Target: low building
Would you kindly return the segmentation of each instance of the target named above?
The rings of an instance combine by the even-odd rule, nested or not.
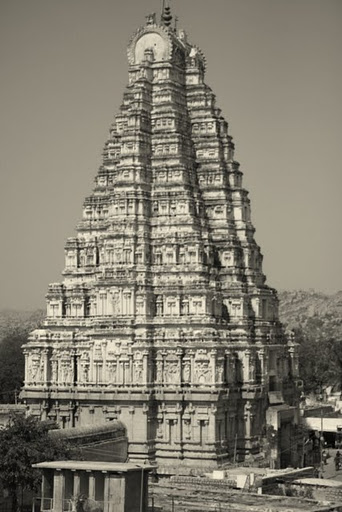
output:
[[[41,469],[43,473],[41,497],[35,498],[33,508],[34,512],[62,512],[67,511],[80,512],[86,510],[93,510],[97,512],[148,512],[148,472],[152,470],[153,466],[141,465],[129,463],[120,463],[93,461],[54,461],[34,464],[33,467]]]

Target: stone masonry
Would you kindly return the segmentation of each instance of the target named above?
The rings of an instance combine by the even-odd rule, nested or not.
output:
[[[277,292],[265,284],[260,248],[255,241],[248,195],[242,184],[242,173],[234,156],[234,145],[225,120],[216,104],[215,96],[204,80],[206,63],[202,50],[189,42],[185,31],[172,28],[170,9],[166,6],[159,23],[152,14],[132,38],[128,47],[129,77],[122,104],[111,126],[92,194],[84,202],[83,217],[77,226],[77,234],[66,241],[63,283],[51,284],[47,294],[47,316],[43,328],[33,331],[25,347],[26,367],[22,399],[37,417],[54,419],[65,429],[119,418],[127,428],[131,459],[147,459],[167,464],[212,465],[232,458],[235,451],[242,457],[260,451],[270,393],[277,393],[279,404],[294,397],[283,389],[290,389],[298,371],[295,343],[286,337],[278,316]]]

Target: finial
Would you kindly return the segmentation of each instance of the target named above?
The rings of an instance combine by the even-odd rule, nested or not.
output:
[[[171,23],[172,17],[171,12],[171,8],[169,4],[169,0],[163,0],[162,8],[162,12],[161,19],[162,23],[167,27],[169,27]]]
[[[156,14],[154,13],[152,13],[146,16],[146,18],[147,21],[146,22],[147,25],[155,24],[156,22]]]

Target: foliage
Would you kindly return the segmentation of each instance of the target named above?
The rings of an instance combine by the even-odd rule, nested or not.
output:
[[[23,384],[24,374],[24,368],[25,364],[23,352],[21,347],[27,340],[26,336],[18,333],[17,335],[10,336],[3,339],[0,345],[0,403],[14,403],[16,393],[18,393]]]
[[[318,337],[311,337],[306,333],[298,329],[296,332],[296,339],[299,344],[299,369],[300,375],[304,382],[304,387],[306,392],[312,392],[321,393],[324,387],[334,384],[342,381],[342,343],[338,340],[330,339],[322,340]]]
[[[0,312],[0,403],[15,403],[15,398],[23,384],[24,376],[24,357],[22,349],[22,345],[26,343],[29,332],[38,326],[43,318],[43,313],[40,309],[29,313],[25,312],[3,311]]]
[[[338,384],[342,386],[342,292],[331,295],[310,291],[286,291],[279,293],[280,305],[280,319],[289,329],[294,329],[296,340],[299,344],[299,364],[300,376],[304,382],[304,389],[306,393],[314,392],[321,393],[326,386]]]
[[[36,328],[41,324],[44,319],[45,315],[44,311],[40,309],[32,311],[25,311],[3,310],[0,311],[0,344],[1,340],[7,337],[15,335],[28,335],[29,332]]]
[[[39,486],[41,477],[39,470],[32,468],[32,464],[44,461],[54,460],[69,459],[76,455],[75,449],[66,442],[51,436],[48,433],[51,428],[51,424],[47,422],[41,422],[32,417],[25,417],[17,415],[12,417],[7,427],[0,431],[0,480],[4,488],[8,490],[12,503],[12,512],[17,512],[18,508],[17,496],[19,489],[24,489],[37,490]]]

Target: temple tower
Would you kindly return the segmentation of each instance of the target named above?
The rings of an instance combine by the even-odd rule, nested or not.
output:
[[[43,328],[33,332],[24,348],[26,359],[25,385],[21,395],[33,414],[58,421],[64,429],[118,418],[127,426],[131,459],[149,459],[160,464],[215,464],[232,458],[234,450],[244,457],[259,451],[266,424],[266,412],[271,403],[284,404],[293,400],[292,383],[298,372],[295,344],[287,339],[278,318],[277,292],[265,284],[260,247],[255,243],[248,194],[242,185],[242,173],[234,157],[234,145],[212,90],[205,83],[205,58],[200,49],[189,42],[185,31],[173,28],[170,8],[166,5],[159,24],[153,14],[132,38],[128,47],[129,78],[122,105],[111,126],[92,194],[86,199],[76,236],[66,240],[63,284],[50,284],[47,296],[47,317]]]

